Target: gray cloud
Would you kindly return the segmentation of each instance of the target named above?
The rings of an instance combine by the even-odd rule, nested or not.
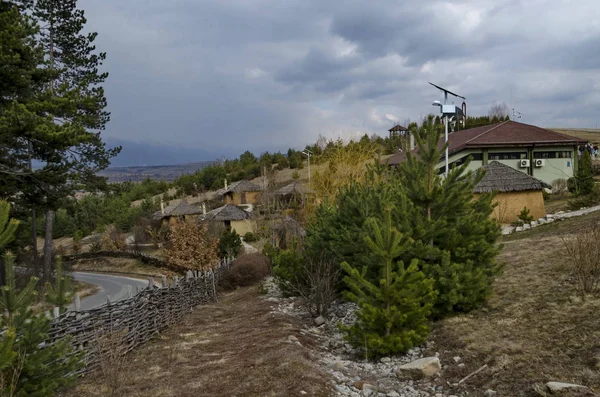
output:
[[[497,2],[492,0],[366,1],[323,2],[318,0],[239,0],[227,1],[159,0],[151,2],[144,0],[82,0],[79,5],[86,10],[89,29],[98,32],[97,48],[108,53],[105,69],[111,74],[105,86],[113,119],[105,132],[106,136],[142,142],[160,142],[218,152],[257,151],[300,147],[322,135],[331,136],[384,133],[395,120],[417,119],[434,110],[429,104],[441,95],[426,83],[433,80],[468,97],[469,114],[484,114],[495,101],[503,101],[525,114],[524,122],[545,126],[595,127],[600,106],[600,28],[596,22],[600,17],[600,7],[595,0],[581,0],[576,8],[561,0],[516,0]]]

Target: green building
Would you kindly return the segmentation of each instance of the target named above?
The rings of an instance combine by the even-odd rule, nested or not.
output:
[[[586,143],[586,141],[549,130],[531,125],[510,121],[498,123],[454,132],[449,135],[449,160],[450,168],[462,164],[471,156],[470,170],[478,169],[492,161],[496,161],[532,176],[548,184],[557,179],[567,179],[573,176],[577,168],[578,158],[578,146]],[[402,162],[406,157],[406,153],[397,153],[388,159],[388,165],[396,165]],[[439,162],[440,172],[444,172],[445,163],[443,158]],[[438,144],[443,147],[444,141],[443,136]]]

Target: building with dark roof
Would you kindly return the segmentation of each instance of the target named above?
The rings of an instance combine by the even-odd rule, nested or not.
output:
[[[449,135],[449,159],[450,167],[462,164],[471,156],[470,170],[474,170],[486,165],[492,161],[497,161],[514,169],[534,177],[548,184],[557,179],[573,177],[578,161],[577,147],[585,143],[583,140],[538,127],[509,120],[494,124],[454,132]],[[387,160],[389,165],[399,165],[406,157],[406,153],[396,153]],[[440,172],[444,172],[444,158],[439,162]],[[438,143],[441,148],[444,144],[443,136]],[[418,154],[418,148],[411,153]]]
[[[179,201],[175,201],[166,207],[161,201],[161,210],[154,213],[153,218],[156,221],[161,221],[162,224],[171,225],[182,219],[188,220],[189,219],[193,219],[203,212],[202,207],[190,204],[184,198]]]
[[[225,180],[225,187],[217,191],[217,197],[221,198],[225,204],[241,205],[242,204],[257,204],[260,198],[260,194],[263,189],[259,186],[247,180],[240,181],[229,184]]]
[[[198,218],[200,222],[222,222],[225,227],[235,230],[238,234],[242,236],[248,232],[255,232],[255,222],[252,221],[250,213],[232,204],[227,204],[215,209]]]
[[[482,167],[485,171],[485,175],[477,185],[474,190],[475,195],[494,192],[496,205],[494,212],[494,217],[502,223],[512,223],[518,220],[518,216],[525,207],[530,210],[530,214],[535,220],[546,216],[543,195],[543,189],[551,187],[547,183],[498,161],[491,161],[490,163]]]

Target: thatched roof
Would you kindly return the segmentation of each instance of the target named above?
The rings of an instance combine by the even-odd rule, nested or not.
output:
[[[301,194],[299,195],[312,193],[312,190],[298,182],[295,181],[281,188],[274,192],[275,195],[282,195],[280,196],[290,195]]]
[[[164,213],[159,210],[153,215],[153,219],[158,220],[167,217],[173,216],[177,216],[194,215],[202,213],[201,207],[189,204],[184,198],[178,202],[170,205],[165,208]]]
[[[247,180],[242,180],[240,181],[231,183],[227,189],[221,189],[217,191],[217,196],[222,196],[228,193],[235,193],[254,192],[263,190],[261,187]]]
[[[496,161],[492,161],[487,165],[482,167],[486,172],[484,176],[474,189],[474,193],[499,192],[508,192],[531,191],[540,190],[551,187],[544,182],[536,178],[502,163]]]
[[[249,219],[251,215],[247,212],[234,205],[228,204],[221,207],[215,209],[207,213],[205,216],[201,217],[202,220],[211,221],[233,221]]]

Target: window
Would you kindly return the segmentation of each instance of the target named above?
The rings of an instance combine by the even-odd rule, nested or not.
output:
[[[570,151],[549,151],[545,152],[534,152],[533,154],[535,159],[560,159],[564,158],[565,159],[572,158],[572,152]]]
[[[460,166],[466,162],[468,158],[471,158],[471,161],[482,161],[483,157],[482,153],[473,153],[464,156],[450,163],[449,164],[449,169],[452,169]],[[445,165],[442,165],[439,170],[437,174],[443,174],[445,171]],[[445,157],[443,157],[439,160],[443,163],[445,163]]]
[[[527,159],[527,153],[525,152],[505,152],[501,153],[489,153],[488,155],[488,159],[489,161],[500,160],[512,160]]]

